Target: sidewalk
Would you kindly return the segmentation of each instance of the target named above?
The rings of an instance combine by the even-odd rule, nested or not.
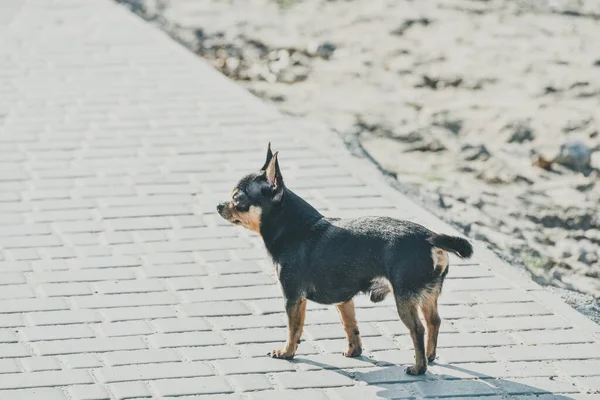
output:
[[[364,358],[343,358],[344,333],[334,309],[309,303],[304,340],[293,363],[264,356],[285,341],[285,322],[280,291],[259,237],[229,225],[215,214],[215,203],[228,197],[239,176],[262,165],[268,140],[279,153],[287,184],[329,216],[378,214],[412,219],[444,233],[456,232],[387,185],[378,171],[365,160],[353,158],[333,132],[282,116],[222,76],[164,34],[109,0],[4,0],[0,6],[0,400],[87,400],[143,398],[283,400],[290,399],[464,398],[509,399],[593,399],[600,393],[600,328],[488,252],[477,247],[475,261],[453,261],[441,300],[442,327],[437,361],[423,378],[407,376],[402,369],[413,360],[412,343],[390,300],[375,305],[362,297],[357,300],[357,317],[365,348]]]

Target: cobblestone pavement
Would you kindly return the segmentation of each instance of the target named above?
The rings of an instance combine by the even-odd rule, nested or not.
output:
[[[390,301],[374,305],[362,297],[357,300],[357,314],[367,354],[359,359],[343,358],[343,332],[334,309],[310,304],[305,337],[294,362],[270,359],[265,354],[285,341],[285,323],[280,291],[258,237],[224,223],[214,212],[216,200],[225,198],[240,175],[262,165],[267,140],[279,151],[287,184],[329,215],[385,214],[411,219],[448,234],[453,230],[386,185],[381,176],[367,161],[351,157],[334,133],[280,115],[220,75],[170,39],[109,0],[3,0],[0,7],[0,400],[90,400],[139,398],[218,399],[353,399],[447,397],[458,398],[485,396],[489,399],[592,399],[600,389],[600,334],[597,326],[478,246],[474,263],[454,260],[441,301],[442,328],[438,361],[423,378],[405,375],[402,368],[413,360],[412,344]]]

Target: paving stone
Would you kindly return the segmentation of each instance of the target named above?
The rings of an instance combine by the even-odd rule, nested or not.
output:
[[[19,301],[9,300],[0,300],[0,313],[15,313],[26,312],[60,310],[64,310],[69,308],[68,304],[61,298],[33,298],[31,299],[20,299]]]
[[[344,386],[352,386],[356,383],[341,371],[322,370],[324,371],[288,372],[281,373],[274,376],[275,381],[284,389],[324,388]]]
[[[110,366],[119,366],[136,364],[164,363],[181,361],[181,359],[175,351],[168,349],[152,350],[142,350],[124,351],[110,352],[102,354],[103,359],[106,360],[106,364]]]
[[[171,396],[175,397],[191,395],[220,394],[218,393],[232,393],[233,390],[224,377],[214,376],[216,377],[204,377],[181,379],[155,380],[151,384],[160,396]]]
[[[129,350],[142,349],[146,348],[144,341],[138,337],[122,337],[118,338],[105,338],[62,340],[36,342],[32,345],[40,355],[53,355],[111,351],[122,350]]]
[[[461,348],[447,348],[443,350],[438,351],[439,358],[446,362],[451,363],[476,362],[490,362],[495,360],[490,354],[489,350],[484,347],[471,347],[468,352]]]
[[[150,325],[145,321],[124,321],[126,322],[106,323],[94,325],[94,328],[104,336],[108,337],[129,336],[138,336],[152,334],[154,332]]]
[[[579,377],[575,379],[576,383],[589,393],[598,393],[600,390],[600,376],[589,376],[585,377]],[[551,391],[567,393],[574,393],[579,391],[574,387],[568,387],[566,385],[558,387],[556,386],[547,386],[547,391]]]
[[[42,284],[38,286],[39,290],[45,295],[49,297],[71,296],[84,295],[90,295],[93,293],[91,289],[88,284],[84,283],[76,283],[75,282],[71,283]]]
[[[21,343],[11,343],[9,344],[0,344],[0,358],[24,357],[28,357],[31,356],[29,349],[27,346]]]
[[[120,383],[115,383],[108,385],[109,389],[117,400],[139,398],[146,398],[153,397],[146,385],[142,382],[122,382]]]
[[[63,391],[57,388],[33,388],[35,389],[15,390],[4,390],[0,391],[0,397],[4,400],[68,400]],[[83,400],[89,400],[87,399],[80,399]],[[80,400],[76,398],[75,398],[75,400]]]
[[[148,337],[148,342],[153,346],[159,348],[180,347],[218,345],[225,344],[224,338],[217,332],[183,332],[181,333],[155,334]]]
[[[203,361],[225,359],[234,359],[240,357],[240,352],[231,346],[223,345],[216,346],[207,346],[195,347],[179,348],[177,349],[184,358],[193,361]]]
[[[163,333],[170,333],[206,331],[212,330],[211,325],[203,318],[173,318],[169,319],[156,319],[151,322],[158,332]]]
[[[0,374],[0,390],[43,387],[56,386],[63,386],[77,384],[92,383],[92,379],[88,372],[81,370],[74,370],[72,371],[48,371],[12,374]]]
[[[521,303],[502,303],[498,304],[492,303],[476,305],[475,310],[487,317],[504,317],[511,316],[534,315],[546,315],[551,314],[548,309],[547,309],[538,303],[530,302],[525,302]]]
[[[302,390],[286,390],[264,391],[257,392],[249,394],[249,400],[303,400],[307,399],[316,400],[329,400],[329,397],[322,391],[311,389],[306,389]]]
[[[110,395],[103,386],[97,385],[76,385],[68,387],[68,392],[70,396],[73,400],[110,400]]]
[[[253,374],[246,375],[234,375],[228,376],[228,380],[237,391],[246,392],[261,390],[266,390],[271,389],[272,385],[265,375]]]
[[[528,346],[499,347],[491,349],[494,355],[499,359],[507,361],[526,361],[549,360],[578,360],[600,358],[600,347],[594,344],[571,344],[567,345],[550,345]]]
[[[241,374],[264,373],[273,372],[292,371],[296,370],[293,364],[285,360],[280,360],[267,357],[259,357],[259,358],[228,360],[216,360],[213,364],[219,372],[226,375]]]
[[[339,369],[366,368],[373,367],[377,363],[374,361],[369,359],[364,356],[358,357],[345,357],[340,355],[320,354],[311,355],[299,354],[294,358],[293,362],[299,369],[304,371],[326,369]]]
[[[19,360],[27,372],[47,371],[52,370],[59,370],[62,368],[60,363],[58,359],[54,357],[32,357],[30,358],[25,358]]]
[[[469,396],[486,396],[500,393],[499,390],[482,381],[472,380],[448,381],[436,381],[426,380],[428,381],[415,382],[413,385],[426,397],[446,397]]]
[[[180,306],[183,313],[189,316],[202,316],[206,317],[215,316],[226,316],[249,315],[253,313],[250,308],[240,301],[224,301],[222,302],[208,302],[189,304],[184,304]]]
[[[102,368],[94,370],[94,374],[100,382],[108,383],[119,382],[124,382],[140,380],[150,380],[172,378],[205,376],[215,375],[212,369],[208,364],[202,363],[184,363],[178,362],[176,363],[142,364]]]
[[[406,389],[404,384],[376,384],[378,385],[373,385],[357,387],[345,387],[332,389],[330,392],[335,400],[342,400],[350,398],[359,398],[364,400],[395,399],[414,398],[414,395]],[[499,400],[497,399],[490,399],[486,398],[486,400]]]
[[[48,326],[25,328],[19,330],[20,334],[28,340],[32,342],[37,341],[50,340],[71,339],[95,337],[95,334],[89,326],[85,325],[57,325],[53,326]]]
[[[146,277],[151,278],[158,278],[181,277],[203,276],[208,275],[204,267],[200,265],[192,264],[181,264],[179,265],[172,265],[167,267],[163,266],[150,266],[142,268],[143,273]]]
[[[166,292],[161,292],[157,293],[144,293],[100,295],[80,297],[71,300],[81,309],[92,308],[106,308],[127,307],[146,306],[169,305],[178,303],[176,296],[174,294]]]
[[[4,359],[0,359],[0,374],[4,374],[15,373],[21,372],[21,369],[17,361],[17,359],[13,358],[6,358]]]
[[[540,394],[556,392],[559,393],[576,393],[580,391],[571,383],[564,381],[559,378],[514,378],[509,381],[507,380],[500,380],[493,382],[494,385],[500,388],[507,393],[512,394]]]
[[[95,368],[103,366],[102,362],[100,360],[97,355],[88,353],[84,353],[82,354],[74,354],[64,355],[59,357],[68,368],[76,369],[80,369]]]
[[[208,318],[208,322],[212,325],[221,330],[233,330],[246,328],[263,327],[286,327],[287,325],[286,317],[282,313],[282,315],[247,316],[227,317]]]
[[[156,318],[175,318],[177,315],[173,308],[169,306],[150,306],[146,307],[124,307],[107,309],[103,309],[102,313],[109,322],[116,322],[134,320],[144,320]]]
[[[98,312],[91,310],[64,310],[60,311],[36,312],[26,314],[27,318],[35,325],[53,325],[74,324],[92,322],[99,322],[103,320]]]
[[[183,293],[182,294],[184,301],[191,302],[204,302],[228,300],[246,300],[272,298],[281,298],[281,289],[275,285],[267,285],[263,286],[255,286],[239,288],[227,288],[204,290],[197,291],[195,290]]]
[[[557,330],[539,330],[523,331],[515,333],[515,336],[522,340],[523,343],[532,345],[543,344],[559,344],[582,343],[587,343],[593,340],[590,335],[588,335],[580,331],[574,329],[564,330],[561,329]]]

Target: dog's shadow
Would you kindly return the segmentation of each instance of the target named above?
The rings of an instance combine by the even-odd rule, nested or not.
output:
[[[383,399],[437,397],[483,397],[496,396],[504,398],[508,396],[531,396],[535,398],[558,400],[575,400],[575,398],[564,395],[558,395],[545,389],[522,383],[505,378],[500,378],[450,364],[432,363],[426,374],[419,376],[412,376],[405,373],[405,366],[396,365],[386,362],[381,362],[362,356],[356,359],[378,368],[372,371],[369,367],[340,369],[331,365],[306,358],[298,357],[292,361],[297,364],[304,364],[335,372],[359,382],[378,398]],[[555,377],[531,377],[535,378],[554,380]],[[415,382],[419,387],[415,387]]]

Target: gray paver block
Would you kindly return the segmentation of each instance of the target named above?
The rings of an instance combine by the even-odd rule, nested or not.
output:
[[[411,392],[407,390],[406,385],[402,384],[379,384],[377,385],[373,385],[357,387],[345,387],[332,389],[331,392],[332,397],[336,400],[342,400],[354,398],[359,398],[363,400],[395,399],[411,399],[416,397]],[[485,400],[489,400],[487,396]]]
[[[289,373],[285,372],[274,376],[274,378],[280,386],[286,389],[319,388],[324,388],[344,386],[351,386],[355,384],[355,382],[341,371],[324,370],[322,371],[306,371]]]
[[[109,389],[113,394],[117,400],[131,399],[136,398],[147,398],[152,396],[152,395],[146,385],[142,382],[122,382],[108,385]]]
[[[234,391],[233,390],[224,377],[216,376],[212,377],[203,377],[193,378],[175,379],[157,380],[152,382],[151,384],[159,395],[164,396],[170,396],[201,395],[208,394],[231,393]]]
[[[32,345],[40,355],[55,355],[64,354],[85,353],[102,352],[122,350],[129,350],[142,349],[146,348],[145,342],[140,337],[119,337],[117,338],[106,338],[84,339],[62,340],[36,342]]]
[[[472,380],[448,381],[424,381],[414,383],[415,387],[426,397],[440,397],[463,396],[486,396],[500,393],[497,389],[487,383],[482,381]]]
[[[151,349],[149,350],[140,350],[124,351],[110,352],[102,354],[103,359],[106,360],[106,364],[110,366],[119,366],[135,364],[162,363],[182,361],[176,351],[169,349],[163,349],[155,350]]]
[[[56,386],[63,386],[77,384],[93,383],[91,376],[87,371],[81,370],[75,370],[71,371],[47,371],[13,374],[4,374],[0,375],[0,390],[30,388]]]
[[[174,378],[207,376],[214,375],[212,368],[208,364],[202,363],[184,363],[178,362],[176,363],[144,364],[102,368],[94,371],[99,381],[108,383],[134,381],[139,380],[148,380]]]
[[[249,395],[249,400],[303,400],[307,399],[316,400],[329,400],[328,396],[323,391],[311,389],[306,389],[304,390],[286,390],[264,391],[256,392]]]
[[[246,392],[261,390],[266,390],[271,389],[272,385],[268,378],[263,374],[249,374],[247,375],[233,375],[228,377],[228,378],[232,385],[237,391]]]
[[[60,325],[25,328],[19,330],[20,334],[28,340],[32,342],[36,341],[53,340],[86,338],[95,337],[95,334],[89,326],[81,324],[76,325]]]
[[[62,369],[62,368],[58,359],[54,357],[32,357],[30,358],[25,358],[19,360],[23,366],[26,371],[30,372],[45,371],[54,370],[58,370]]]
[[[218,345],[225,344],[224,338],[217,332],[181,332],[183,333],[178,333],[156,334],[148,337],[148,342],[153,346],[158,348],[181,347]]]
[[[104,336],[108,337],[129,336],[135,336],[146,335],[154,333],[148,322],[144,321],[127,321],[123,322],[109,323],[97,324],[93,327]]]
[[[76,385],[69,387],[68,392],[73,400],[110,400],[110,395],[103,386],[97,385]]]
[[[63,391],[59,389],[55,388],[33,388],[35,389],[15,390],[0,390],[0,397],[4,400],[68,400]],[[83,400],[89,400],[87,399],[80,399]]]
[[[260,357],[262,358],[243,359],[221,360],[215,361],[213,364],[220,373],[227,375],[240,374],[263,373],[290,371],[294,371],[295,369],[294,365],[288,361],[275,359],[268,357]]]
[[[239,357],[240,353],[235,348],[225,345],[218,346],[205,346],[197,347],[179,348],[178,351],[187,359],[194,361],[214,360],[225,359],[234,359]]]

